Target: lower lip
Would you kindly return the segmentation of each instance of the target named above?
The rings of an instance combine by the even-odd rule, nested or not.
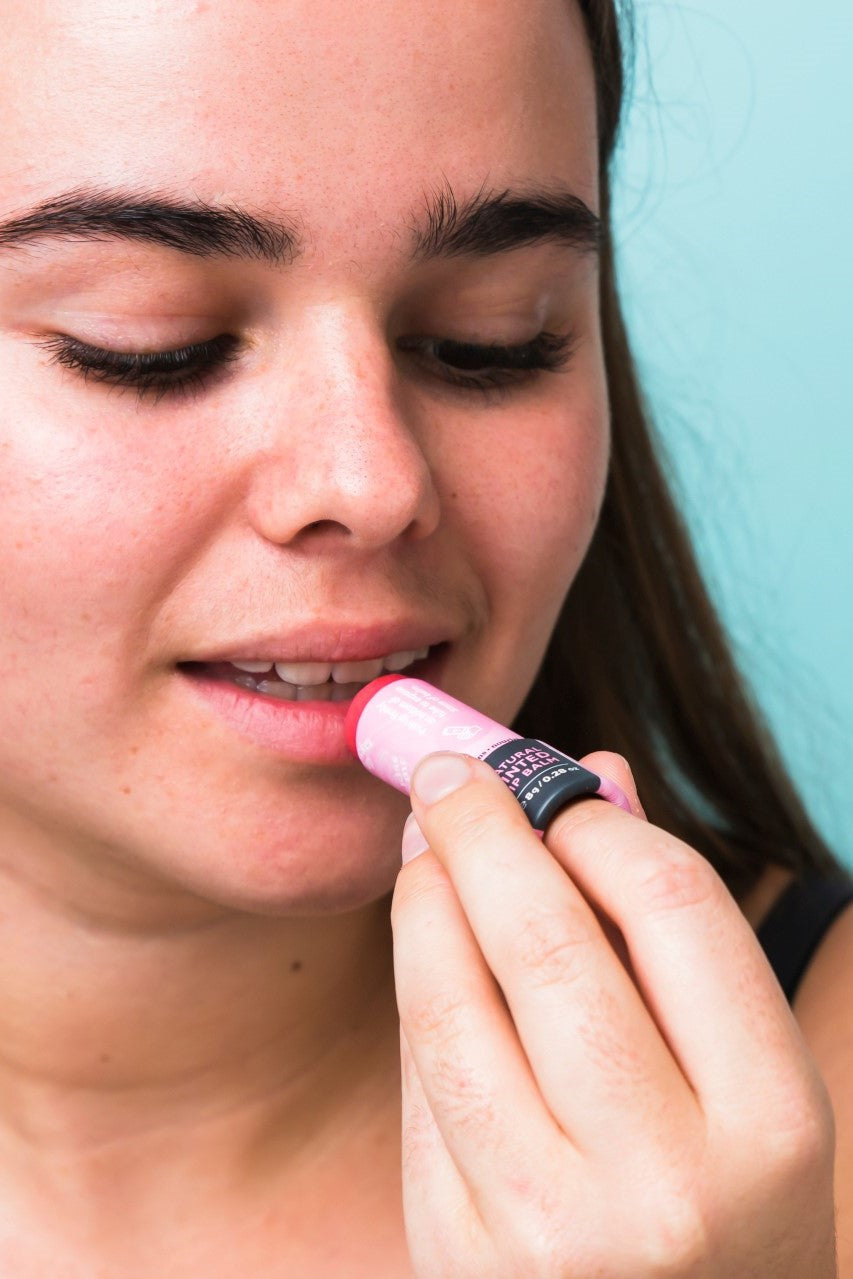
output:
[[[241,737],[262,748],[294,762],[331,765],[352,765],[356,762],[345,743],[344,722],[352,702],[303,702],[276,700],[221,679],[207,678],[202,674],[189,674],[179,669],[178,673],[189,691]],[[405,672],[427,680],[434,679],[436,663],[431,656],[415,664]]]

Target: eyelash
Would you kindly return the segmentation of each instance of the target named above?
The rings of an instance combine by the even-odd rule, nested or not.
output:
[[[130,353],[101,349],[67,336],[56,335],[39,344],[51,353],[51,361],[75,372],[83,379],[121,388],[134,388],[140,400],[152,397],[155,403],[166,396],[188,394],[199,390],[239,354],[239,340],[231,335],[224,334],[211,339],[169,351],[138,353]]]
[[[440,379],[464,390],[477,391],[492,398],[501,398],[515,387],[530,383],[544,372],[555,372],[565,368],[571,360],[576,344],[573,334],[560,335],[542,332],[525,344],[514,346],[495,344],[481,345],[444,339],[404,339],[400,344],[401,349],[418,351],[424,349],[439,359],[442,369]],[[453,355],[463,368],[480,366],[485,369],[475,375],[466,375],[438,356],[440,352]]]
[[[71,337],[56,335],[39,344],[51,353],[51,361],[77,373],[83,379],[115,387],[136,389],[139,400],[152,398],[155,403],[165,397],[197,393],[240,354],[240,341],[232,335],[226,334],[167,352],[130,353],[100,349]],[[480,345],[444,339],[403,339],[399,349],[455,357],[465,369],[480,366],[481,371],[468,376],[441,358],[440,381],[498,399],[513,388],[530,382],[543,372],[555,372],[568,366],[575,349],[574,335],[543,332],[522,346]]]

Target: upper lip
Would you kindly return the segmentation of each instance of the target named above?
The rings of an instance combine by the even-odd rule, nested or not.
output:
[[[184,660],[209,663],[241,660],[342,663],[376,659],[393,653],[418,650],[445,642],[452,638],[449,627],[409,621],[399,622],[331,625],[325,620],[322,625],[314,624],[288,628],[277,633],[258,633],[228,642]]]

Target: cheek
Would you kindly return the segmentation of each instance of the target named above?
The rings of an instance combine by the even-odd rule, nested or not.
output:
[[[587,549],[597,521],[606,481],[609,453],[608,409],[604,391],[596,388],[564,409],[523,414],[475,458],[468,457],[465,497],[467,533],[492,602],[492,613],[525,614],[532,625],[547,621],[549,629]]]
[[[0,422],[3,461],[0,470],[0,555],[3,563],[6,624],[0,644],[6,661],[50,661],[52,670],[67,668],[70,662],[90,664],[95,651],[111,647],[129,627],[138,638],[166,581],[178,573],[187,524],[192,532],[193,502],[183,477],[194,474],[188,459],[156,452],[151,441],[141,439],[141,426],[129,433],[126,413],[117,414],[114,431],[100,413],[97,427],[68,413],[52,415],[21,395],[20,403],[27,406],[26,417],[14,417],[14,396],[6,402]]]
[[[103,406],[88,412],[73,393],[51,405],[19,388],[0,405],[0,559],[3,575],[3,625],[0,629],[0,658],[7,688],[0,711],[0,793],[15,806],[28,803],[63,816],[79,809],[78,795],[97,808],[99,794],[114,804],[130,747],[136,753],[141,734],[161,731],[150,715],[150,699],[160,697],[160,683],[143,677],[162,654],[155,623],[164,602],[209,539],[219,497],[211,464],[197,445],[203,422],[195,436],[156,438],[145,418],[117,398],[115,414]]]

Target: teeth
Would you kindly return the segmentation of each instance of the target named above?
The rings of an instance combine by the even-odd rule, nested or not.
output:
[[[327,683],[311,686],[296,686],[276,680],[246,684],[254,691],[282,700],[302,702],[320,701],[343,702],[351,700],[364,685],[357,682],[346,684]]]
[[[366,683],[379,676],[387,659],[378,658],[374,660],[355,662],[338,663],[332,666],[331,677],[335,683],[342,684],[354,682],[361,683]]]
[[[331,685],[330,702],[343,702],[351,700],[360,690],[364,686],[359,681],[351,684],[339,684],[335,683]]]
[[[290,663],[281,661],[275,663],[276,672],[281,680],[297,685],[303,686],[324,684],[329,679],[332,669],[332,663]]]
[[[245,675],[236,676],[233,682],[238,685],[253,691],[257,691],[259,685],[257,681],[246,673]]]
[[[390,672],[396,672],[404,669],[415,661],[418,656],[417,651],[401,651],[387,656],[384,660],[384,667]]]
[[[276,680],[265,680],[257,683],[256,687],[257,691],[276,698],[280,700],[295,700],[295,696],[296,690],[293,685]]]
[[[331,701],[332,686],[329,682],[317,684],[312,686],[302,685],[295,688],[295,700],[298,702],[321,701]]]
[[[382,671],[399,672],[427,656],[430,649],[426,646],[421,649],[399,651],[377,659],[335,663],[246,660],[232,661],[230,665],[244,674],[235,676],[235,683],[281,700],[316,701],[344,701],[354,696],[358,689],[380,675]],[[257,680],[257,676],[270,673],[274,668],[274,678]]]

